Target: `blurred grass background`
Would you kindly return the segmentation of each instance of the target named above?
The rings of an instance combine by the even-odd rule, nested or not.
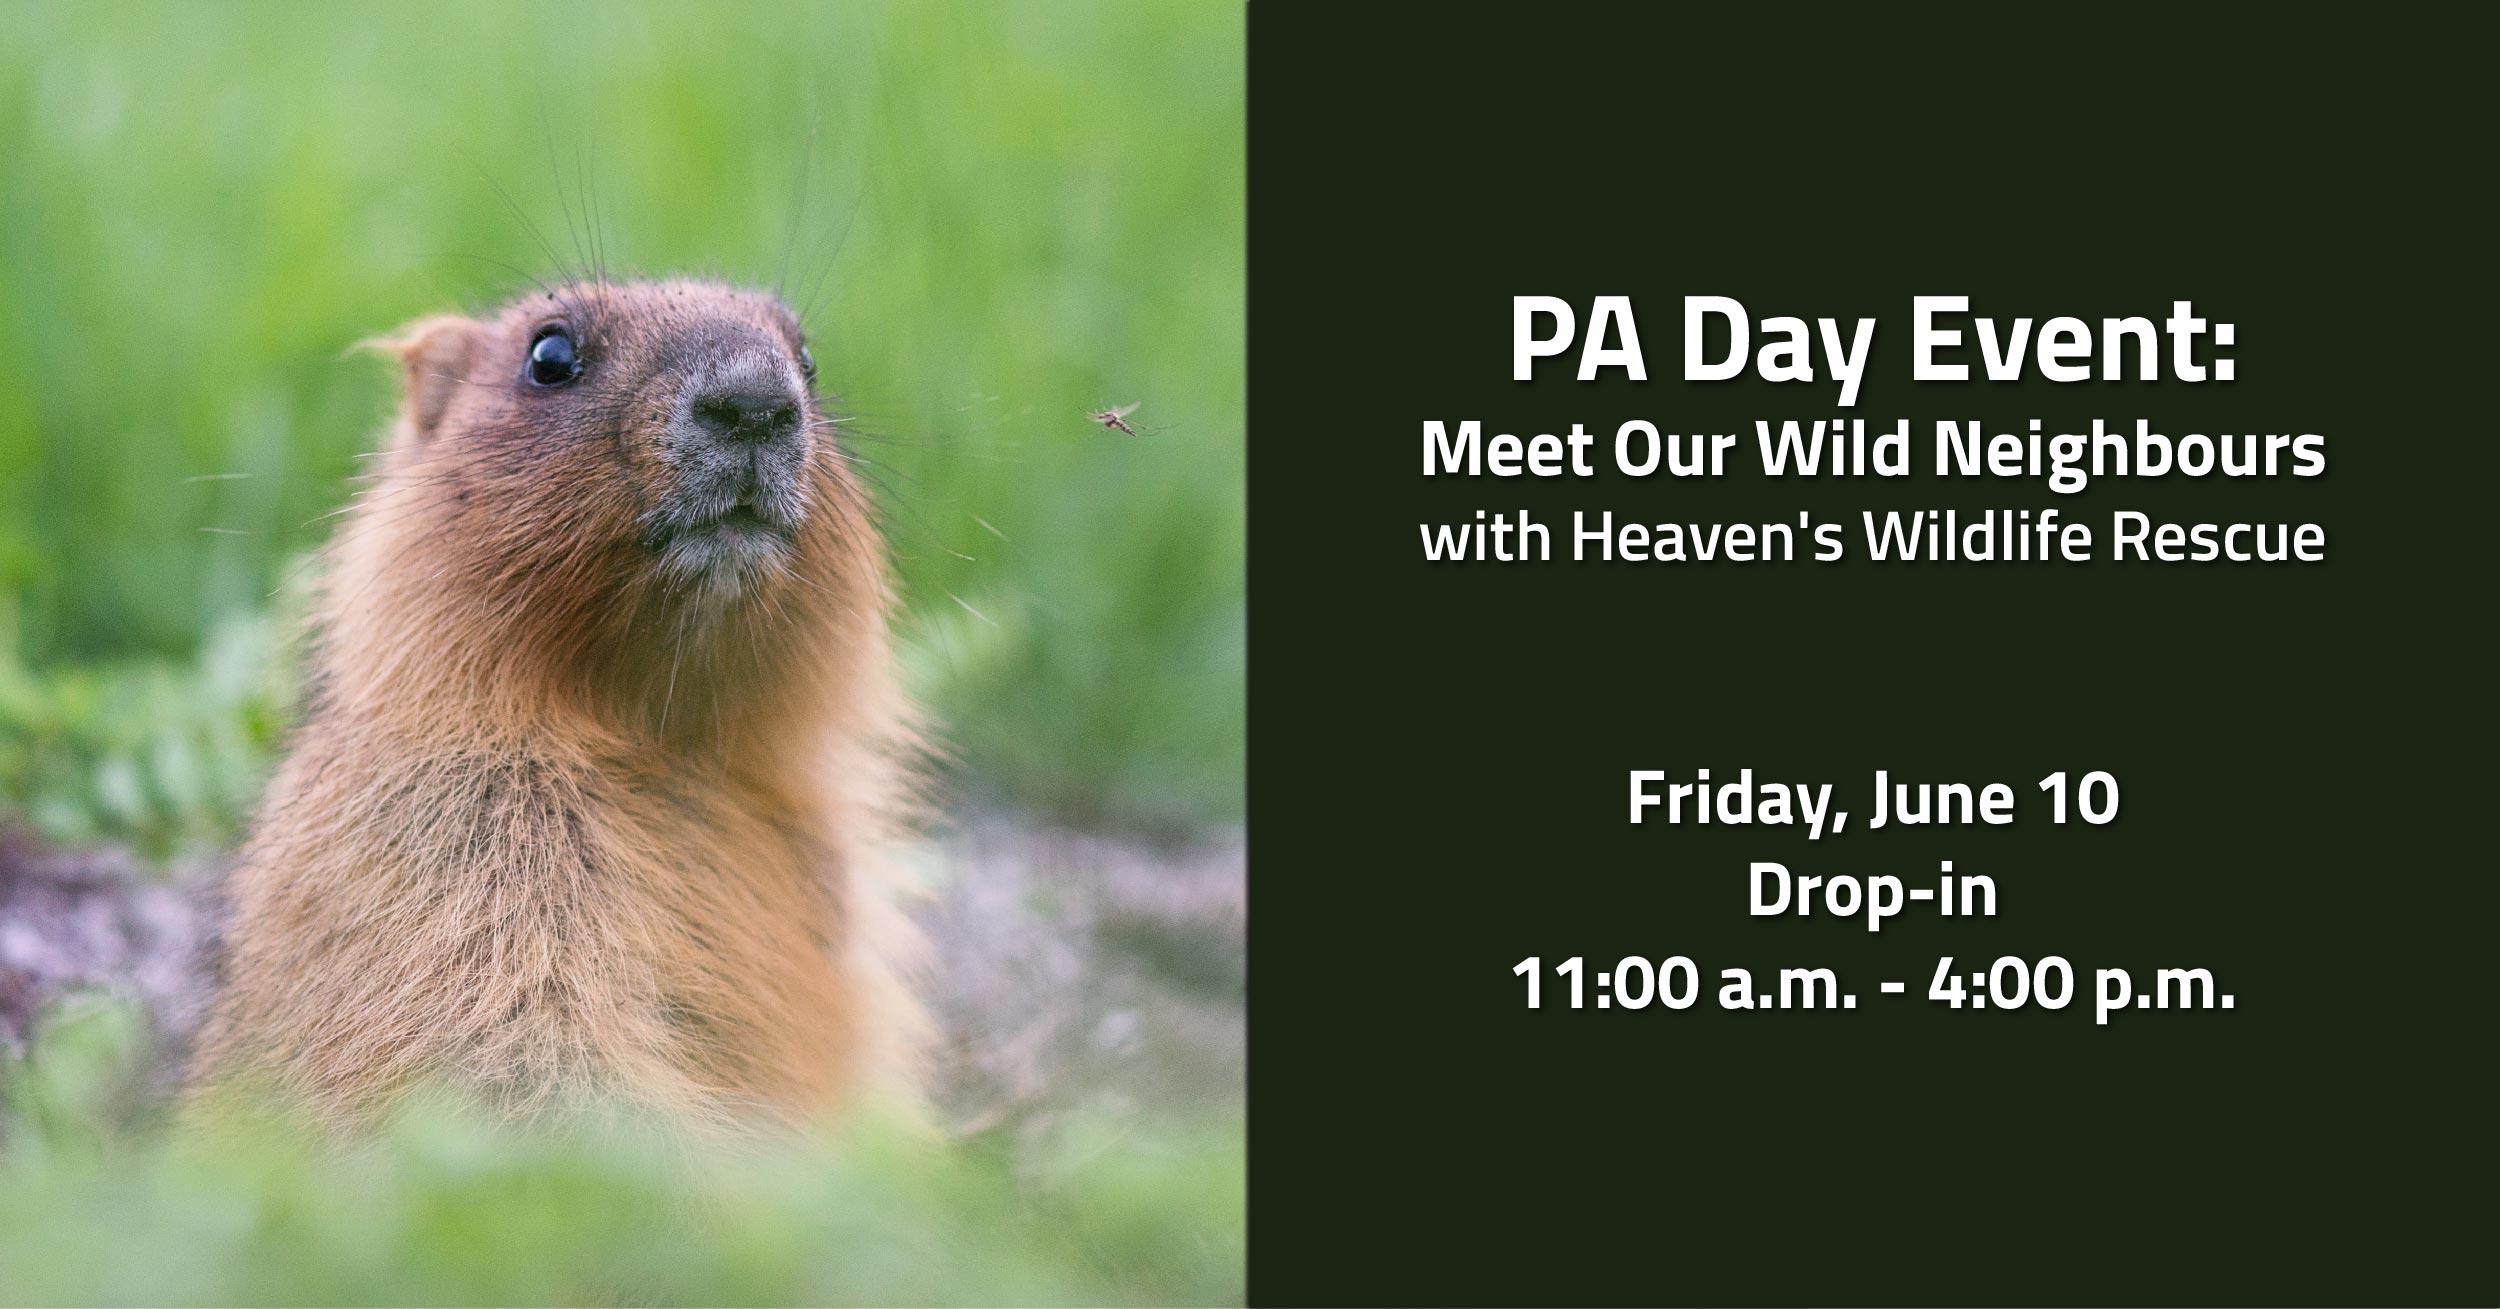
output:
[[[272,1120],[209,1134],[141,1138],[102,1112],[144,1041],[141,1021],[124,1007],[88,1002],[57,1015],[27,1073],[9,1081],[5,1107],[20,1126],[0,1173],[0,1304],[1174,1304],[1238,1301],[1242,1294],[1244,1172],[1239,1130],[1201,1122],[1075,1123],[1020,1159],[993,1142],[946,1146],[872,1123],[691,1161],[660,1139],[615,1126],[563,1136],[504,1133],[420,1103],[355,1151],[326,1150],[298,1126]]]
[[[905,594],[905,659],[943,730],[953,807],[1164,839],[1239,820],[1243,753],[1243,14],[1236,6],[1159,3],[395,4],[0,2],[0,829],[30,829],[55,846],[117,843],[166,861],[229,848],[281,742],[293,699],[294,576],[394,404],[387,369],[348,347],[425,312],[492,305],[598,250],[615,274],[712,273],[805,300],[824,385],[868,433]],[[0,1070],[0,1302],[1192,1302],[1241,1296],[1239,1109],[1069,1118],[1043,1134],[933,1146],[877,1131],[697,1174],[631,1140],[510,1141],[450,1120],[416,1121],[353,1159],[317,1154],[287,1135],[211,1146],[165,1130],[146,1095],[147,1023],[110,1004],[78,1006]],[[1103,431],[1085,413],[1135,400],[1143,439]]]
[[[252,631],[296,557],[314,547],[393,403],[386,369],[348,347],[427,311],[491,305],[599,250],[611,271],[716,273],[804,300],[826,385],[870,433],[911,618],[906,635],[918,687],[938,712],[963,796],[1087,823],[1175,830],[1239,815],[1242,747],[1243,102],[1240,10],[1173,3],[593,5],[12,4],[0,60],[0,788],[55,836],[214,840],[236,809],[235,768],[284,716],[257,681],[203,651],[283,653],[282,631]],[[223,716],[130,710],[185,677],[206,679]],[[1087,423],[1087,410],[1134,401],[1152,437],[1130,438]]]

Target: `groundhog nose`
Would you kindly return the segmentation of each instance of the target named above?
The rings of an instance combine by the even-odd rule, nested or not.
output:
[[[787,438],[797,430],[801,418],[797,398],[786,387],[750,380],[713,386],[694,397],[689,410],[695,424],[716,440],[732,443],[763,444]]]

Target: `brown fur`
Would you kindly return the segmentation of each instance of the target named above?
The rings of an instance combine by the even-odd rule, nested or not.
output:
[[[588,1099],[710,1120],[805,1113],[905,1083],[917,1016],[898,978],[912,944],[881,865],[900,801],[911,738],[888,647],[889,580],[868,501],[815,397],[806,396],[805,514],[785,562],[728,600],[660,573],[640,527],[670,476],[657,440],[689,360],[712,348],[783,352],[797,376],[798,325],[776,300],[702,283],[573,286],[522,299],[490,319],[428,318],[386,345],[404,360],[406,397],[378,483],[353,507],[329,553],[305,716],[233,878],[225,988],[205,1034],[195,1081],[261,1083],[341,1124],[365,1121],[403,1087],[447,1083],[502,1112],[527,1116]],[[533,332],[557,319],[582,332],[583,382],[560,393],[529,387],[522,372]]]

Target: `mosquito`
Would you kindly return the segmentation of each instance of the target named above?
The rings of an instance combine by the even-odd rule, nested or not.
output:
[[[1126,405],[1089,413],[1088,418],[1095,423],[1135,436],[1140,435],[1126,420],[1128,416],[1136,411],[1142,402],[1132,402]]]

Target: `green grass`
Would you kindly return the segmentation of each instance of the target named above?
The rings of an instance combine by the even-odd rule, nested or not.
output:
[[[571,263],[591,223],[611,271],[707,271],[758,284],[822,285],[810,322],[826,382],[872,431],[908,607],[910,667],[945,729],[964,794],[1084,820],[1166,827],[1238,814],[1242,740],[1243,205],[1241,11],[1179,4],[614,6],[555,0],[536,5],[11,4],[0,52],[0,505],[0,726],[0,796],[47,825],[207,840],[257,774],[241,753],[206,753],[189,781],[133,711],[88,703],[128,687],[193,685],[210,635],[253,625],[337,504],[392,403],[386,369],[347,348],[420,313],[490,304]],[[214,727],[207,705],[167,708],[175,738],[251,743],[264,728],[248,706]],[[1134,400],[1158,434],[1132,439],[1087,424],[1085,410]]]
[[[1235,1303],[1242,1297],[1243,1158],[1239,1124],[1161,1125],[1115,1133],[1102,1124],[1069,1124],[1036,1146],[1012,1151],[1000,1142],[941,1145],[877,1124],[692,1160],[655,1138],[621,1129],[556,1138],[500,1132],[440,1111],[413,1110],[355,1151],[321,1150],[281,1122],[191,1133],[111,1123],[105,1111],[138,1051],[138,1022],[126,1010],[91,1004],[64,1017],[14,1077],[0,1077],[15,1138],[0,1156],[0,1304]]]
[[[61,846],[121,843],[155,858],[226,847],[235,840],[268,772],[293,703],[283,619],[240,613],[222,621],[188,662],[135,658],[35,672],[10,655],[11,610],[0,596],[0,825],[22,824]]]

